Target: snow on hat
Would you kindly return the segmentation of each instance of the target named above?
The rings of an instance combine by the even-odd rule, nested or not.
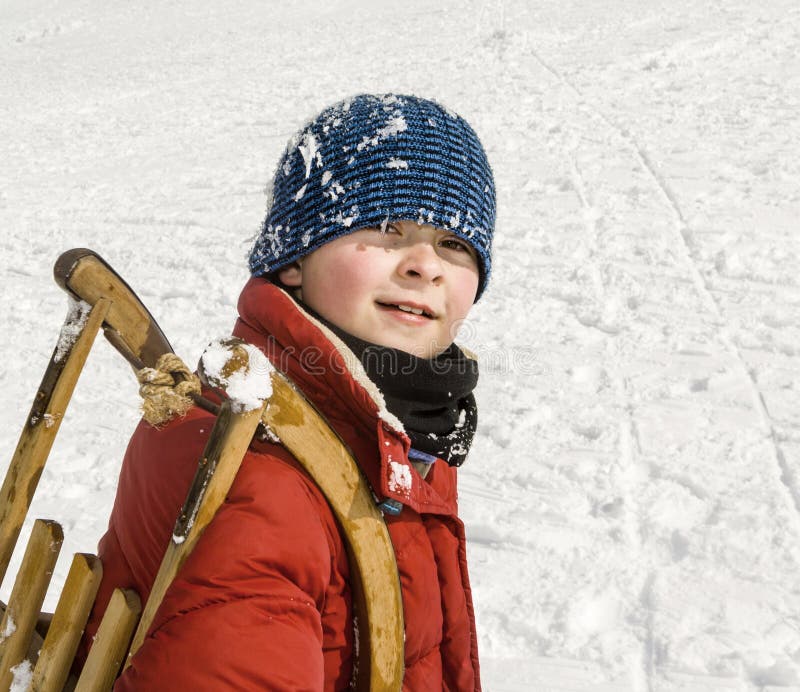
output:
[[[362,228],[379,227],[388,220],[410,220],[450,231],[473,245],[479,258],[480,280],[477,297],[484,291],[491,270],[491,244],[495,218],[495,187],[492,173],[484,150],[475,132],[463,118],[433,101],[411,96],[389,94],[385,95],[360,95],[329,107],[290,140],[276,170],[267,215],[249,258],[250,271],[255,277],[277,271],[332,240]]]

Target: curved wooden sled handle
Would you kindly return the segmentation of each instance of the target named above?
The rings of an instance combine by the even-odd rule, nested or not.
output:
[[[54,277],[57,284],[76,299],[93,306],[101,299],[110,300],[110,307],[103,321],[103,329],[106,336],[115,347],[135,368],[154,367],[158,358],[165,353],[173,352],[172,347],[155,320],[132,289],[101,257],[91,250],[84,248],[75,248],[62,254],[54,265]]]

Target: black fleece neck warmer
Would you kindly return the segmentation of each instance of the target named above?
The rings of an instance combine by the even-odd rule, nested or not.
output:
[[[400,420],[410,438],[413,450],[442,459],[452,466],[461,466],[465,461],[477,427],[477,409],[473,392],[478,380],[478,365],[476,360],[467,357],[459,347],[453,344],[444,352],[431,359],[420,358],[404,351],[367,342],[344,331],[327,321],[304,304],[304,308],[337,334],[360,360],[368,376],[383,394],[387,409]]]

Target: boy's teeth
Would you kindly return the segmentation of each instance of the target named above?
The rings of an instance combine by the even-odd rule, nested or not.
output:
[[[421,309],[412,308],[408,306],[402,305],[398,305],[397,307],[401,310],[403,311],[410,312],[414,314],[421,315],[423,314],[423,310]]]

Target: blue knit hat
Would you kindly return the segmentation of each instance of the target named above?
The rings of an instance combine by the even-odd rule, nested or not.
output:
[[[477,297],[485,290],[491,270],[491,245],[496,209],[494,180],[486,155],[477,135],[464,119],[434,102],[412,96],[388,95],[360,95],[327,108],[290,140],[276,170],[266,220],[250,254],[249,265],[253,276],[268,275],[296,261],[329,241],[362,228],[379,227],[388,220],[410,220],[448,230],[472,244],[479,258],[480,280]]]

